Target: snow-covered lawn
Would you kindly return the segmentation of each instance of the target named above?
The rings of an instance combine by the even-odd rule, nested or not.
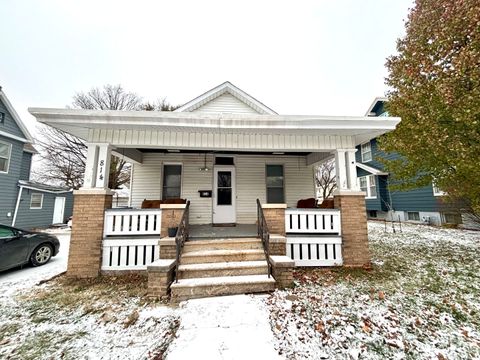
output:
[[[245,295],[194,300],[172,307],[165,303],[152,301],[146,298],[146,277],[134,275],[72,281],[62,276],[40,285],[38,283],[64,271],[67,264],[69,233],[56,232],[61,242],[61,253],[44,267],[11,270],[0,274],[0,358],[13,359],[169,359],[274,359],[280,355],[289,359],[354,358],[470,359],[480,357],[480,232],[432,228],[424,226],[404,225],[402,233],[385,233],[383,223],[369,223],[369,233],[373,262],[373,269],[300,269],[295,273],[296,288],[258,296]]]
[[[373,268],[369,270],[340,269],[322,270],[305,269],[296,272],[296,287],[285,291],[277,291],[268,298],[271,326],[276,338],[276,349],[288,359],[358,358],[381,359],[480,359],[480,232],[436,228],[419,225],[403,225],[403,232],[393,234],[390,225],[386,234],[383,223],[370,222],[369,227],[370,247],[373,259]]]
[[[172,308],[160,303],[149,303],[145,297],[146,291],[146,278],[137,276],[110,278],[102,278],[92,281],[69,281],[62,277],[37,286],[40,281],[48,279],[66,270],[68,254],[69,232],[54,231],[61,243],[60,253],[47,264],[38,268],[28,267],[0,273],[0,358],[11,359],[148,359],[156,358],[160,359],[171,341],[179,324],[178,317]]]

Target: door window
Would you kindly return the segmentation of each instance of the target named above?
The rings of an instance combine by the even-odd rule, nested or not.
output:
[[[232,173],[229,171],[218,171],[217,180],[217,205],[232,205],[232,180]]]

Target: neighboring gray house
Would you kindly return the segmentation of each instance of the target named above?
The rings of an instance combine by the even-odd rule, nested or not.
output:
[[[72,190],[37,183],[30,181],[30,175],[32,158],[36,151],[32,145],[33,139],[25,125],[21,120],[4,93],[0,86],[0,223],[26,229],[41,228],[57,223],[65,223],[72,213],[73,199]]]

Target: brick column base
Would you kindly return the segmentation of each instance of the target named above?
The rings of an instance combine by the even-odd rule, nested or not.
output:
[[[334,206],[341,211],[342,252],[343,258],[343,262],[345,266],[359,267],[369,265],[371,260],[368,244],[368,236],[365,197],[364,192],[341,192],[334,195]]]
[[[164,260],[157,260],[152,263],[147,267],[148,277],[148,296],[151,297],[159,298],[167,296],[170,284],[172,284],[175,265],[175,259],[166,259]]]
[[[294,261],[286,256],[270,256],[270,260],[272,264],[272,274],[276,281],[277,287],[281,289],[288,288],[293,286],[293,270],[295,266]]]
[[[74,192],[74,202],[72,227],[67,272],[67,276],[73,277],[86,278],[97,277],[100,273],[102,250],[102,245],[104,226],[104,213],[106,208],[111,208],[112,202],[112,196],[110,190],[90,189],[92,190],[83,189]]]
[[[285,236],[285,210],[287,206],[286,204],[263,204],[262,207],[263,211],[268,227],[270,234],[277,234]]]
[[[160,237],[168,237],[168,228],[173,227],[178,227],[183,215],[186,204],[160,204],[161,212],[161,232]]]
[[[270,237],[269,241],[270,251],[270,255],[277,256],[285,256],[286,254],[286,237],[281,235],[273,234],[271,234]]]
[[[160,254],[159,258],[162,259],[176,259],[176,247],[175,238],[173,237],[166,237],[159,240],[159,248]]]

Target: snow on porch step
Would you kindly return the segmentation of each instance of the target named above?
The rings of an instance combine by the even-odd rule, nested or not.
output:
[[[181,256],[180,264],[184,265],[189,264],[216,263],[223,262],[253,261],[259,261],[265,259],[265,255],[263,250],[259,249],[248,249],[244,250],[205,250],[188,252],[184,252]]]
[[[206,250],[237,250],[258,249],[262,249],[262,244],[260,238],[226,238],[224,239],[195,240],[190,240],[185,243],[183,251],[184,253],[188,252]]]
[[[179,267],[179,278],[182,279],[201,278],[212,277],[238,276],[243,275],[260,275],[268,273],[268,263],[264,260],[262,261],[246,261],[228,262],[208,263],[181,265]]]
[[[249,275],[245,276],[234,276],[186,279],[182,279],[175,283],[171,283],[171,297],[174,302],[178,302],[189,299],[214,296],[230,295],[246,293],[253,293],[273,291],[275,288],[275,279],[266,275]]]

